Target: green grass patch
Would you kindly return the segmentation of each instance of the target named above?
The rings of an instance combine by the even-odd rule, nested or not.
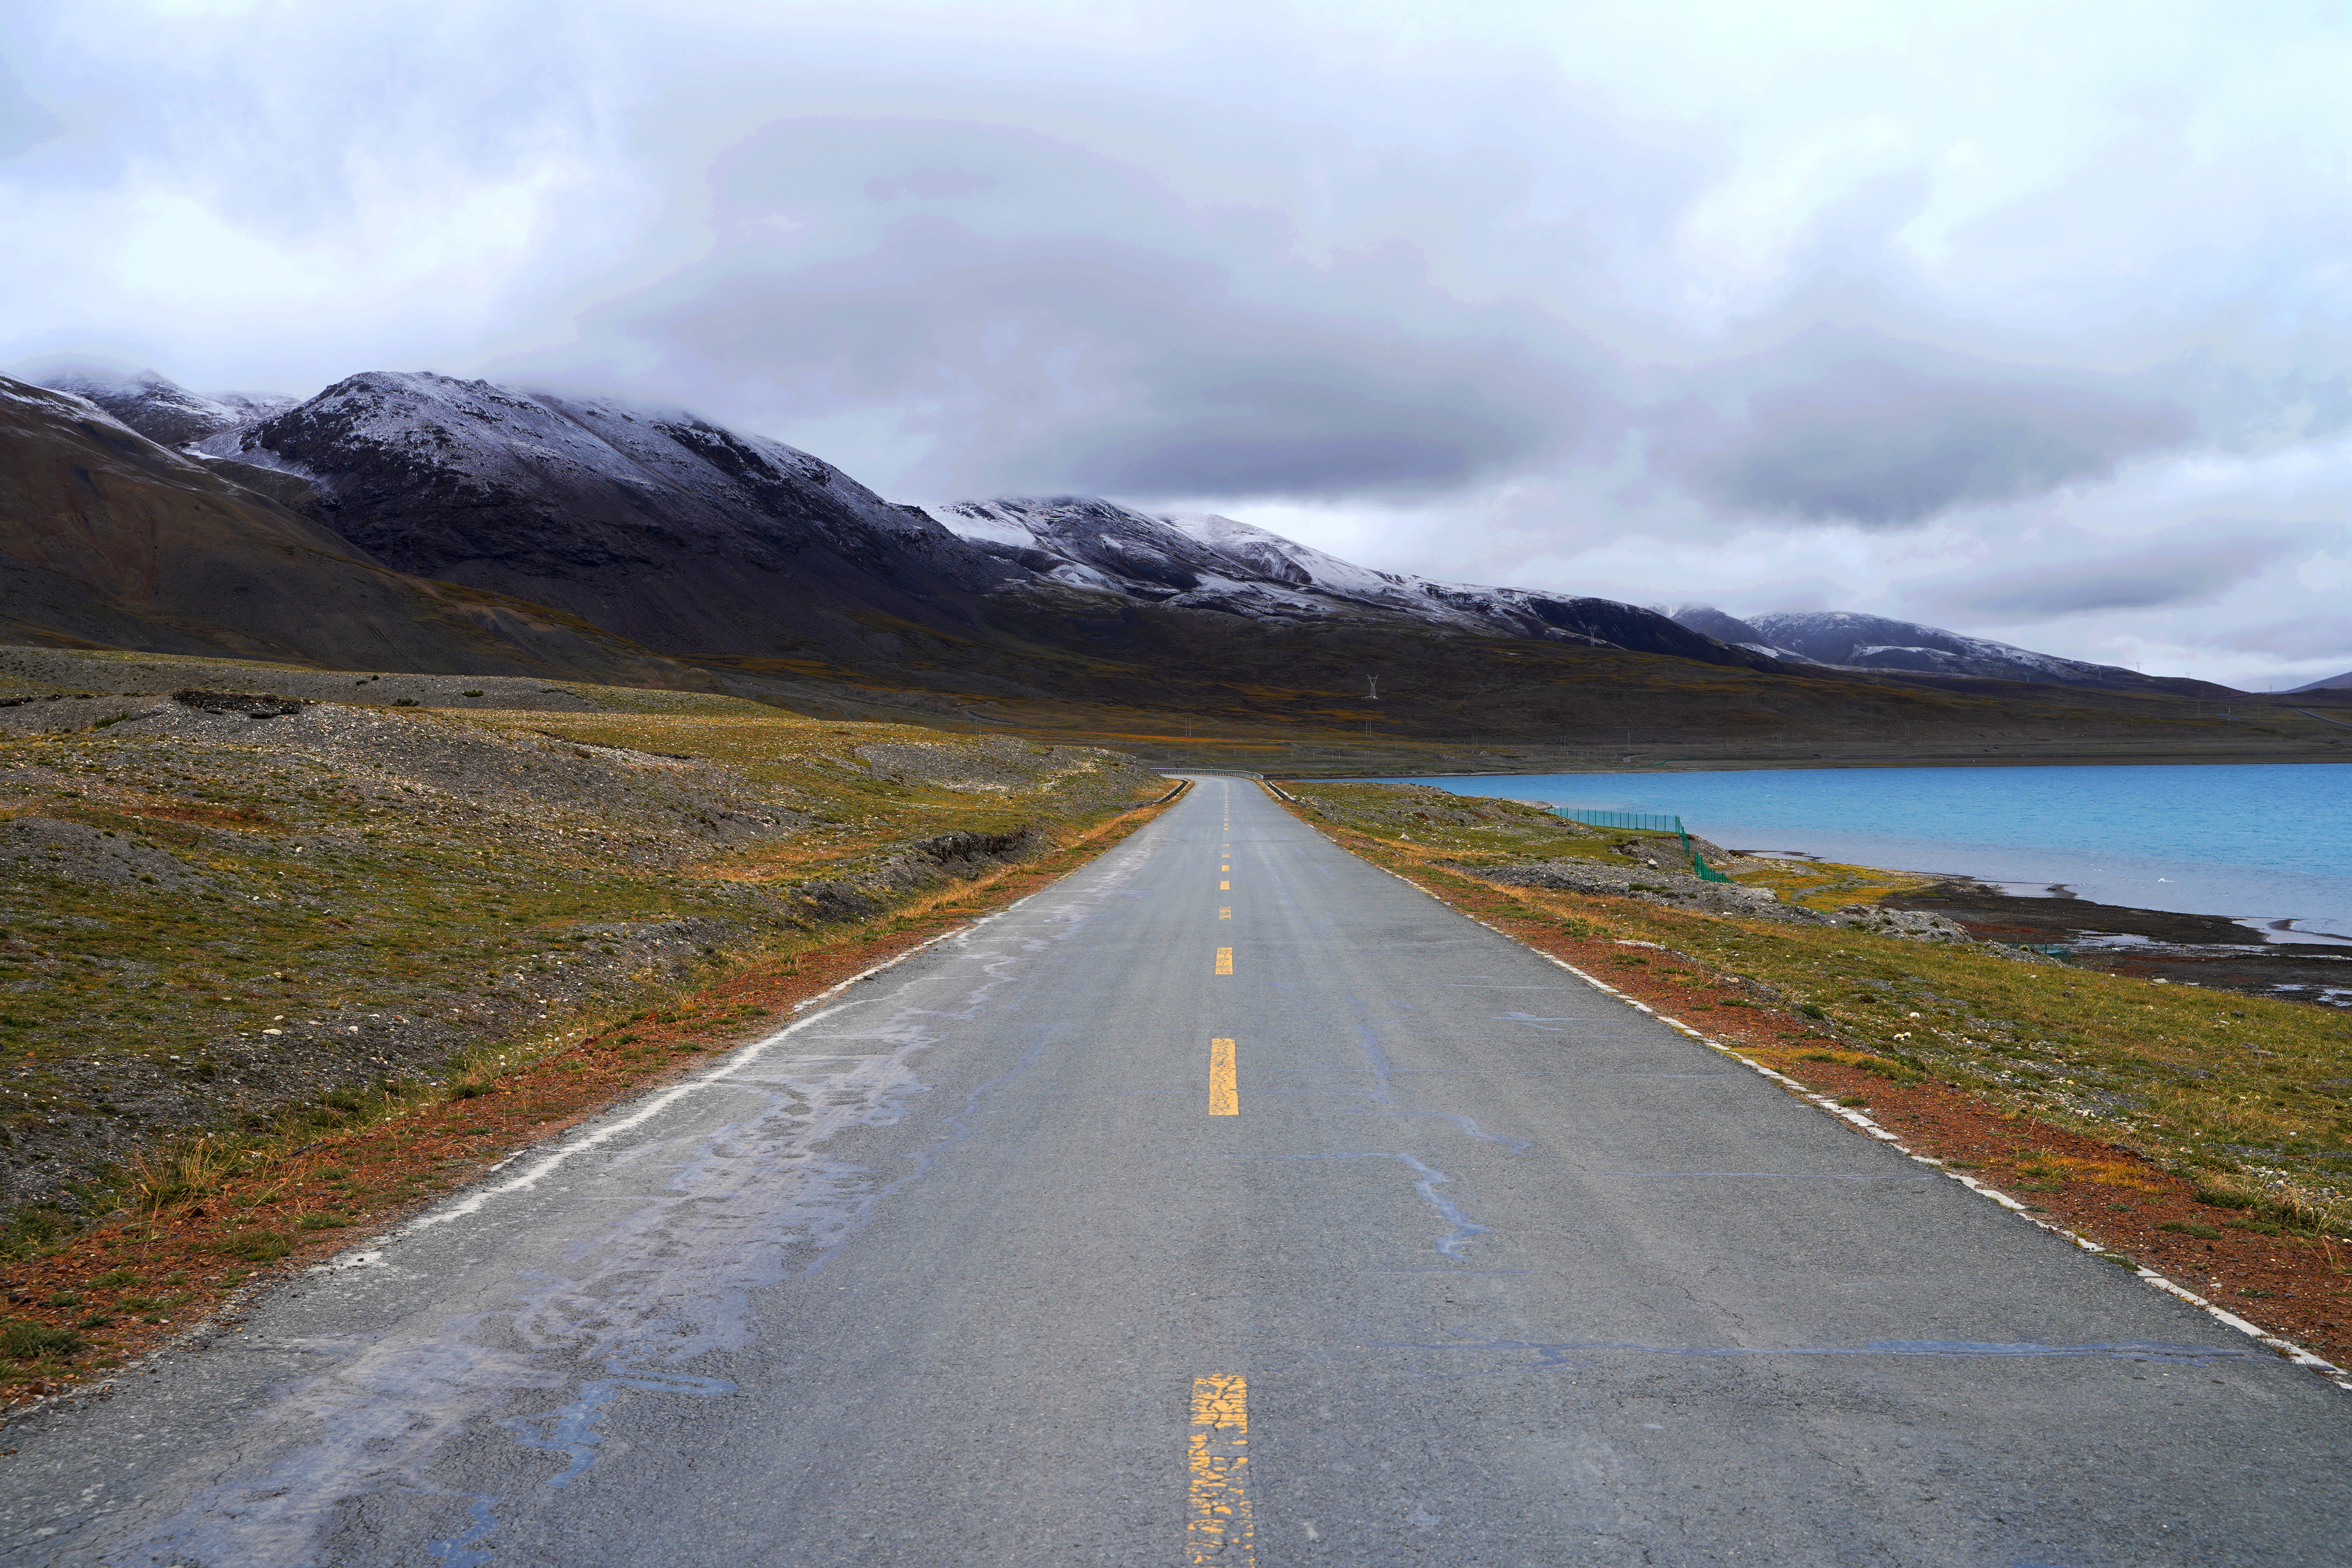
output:
[[[64,1359],[77,1352],[84,1343],[79,1334],[68,1330],[55,1328],[26,1320],[16,1320],[0,1325],[0,1355],[19,1362]]]
[[[249,1230],[237,1233],[221,1243],[222,1250],[247,1262],[258,1264],[276,1261],[287,1256],[292,1250],[293,1239],[285,1233],[273,1230]]]

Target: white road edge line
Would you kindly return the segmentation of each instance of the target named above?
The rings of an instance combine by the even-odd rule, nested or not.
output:
[[[1674,1017],[1660,1013],[1601,979],[1465,911],[1439,894],[1392,869],[1365,859],[1364,863],[1405,883],[1454,912],[1563,969],[1607,994],[1663,1021],[1682,1033],[1767,1078],[1796,1096],[2009,1210],[2020,1217],[2093,1255],[2118,1258],[2122,1256],[2062,1226],[2034,1217],[2021,1202],[1934,1158],[1914,1152],[1894,1133],[1853,1108],[1845,1107]],[[2352,1392],[2352,1373],[2288,1340],[2271,1333],[2143,1266],[2129,1264],[2144,1284],[2191,1305],[2326,1379],[2337,1388]]]
[[[707,1071],[656,1094],[631,1112],[556,1146],[526,1170],[502,1184],[478,1186],[463,1196],[376,1237],[363,1248],[347,1252],[309,1267],[303,1272],[320,1274],[379,1266],[388,1247],[429,1228],[471,1215],[495,1198],[530,1188],[572,1158],[644,1123],[685,1096],[723,1080],[749,1058],[839,1009],[824,1008],[730,1051]],[[998,910],[942,932],[793,1005],[787,1016],[799,1014],[940,943],[968,934],[984,923],[1013,912],[1045,890],[1041,889]],[[488,1168],[493,1173],[529,1153],[525,1149]]]

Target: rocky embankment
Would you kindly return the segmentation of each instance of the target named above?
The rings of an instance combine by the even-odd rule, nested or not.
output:
[[[1486,867],[1447,866],[1492,882],[1582,893],[1621,896],[1705,912],[1801,924],[1850,926],[1883,935],[1936,942],[1969,942],[1969,932],[1958,922],[1934,911],[1894,909],[1882,904],[1850,904],[1832,914],[1781,900],[1772,888],[1750,884],[1717,882],[1668,868],[1653,858],[1643,860],[1638,870],[1625,870],[1588,860],[1561,860]],[[1708,846],[1698,851],[1712,866],[1737,861],[1738,857],[1707,855]],[[2003,950],[2031,961],[2047,961],[2043,955],[2005,946]],[[1705,842],[1693,838],[1695,849]]]

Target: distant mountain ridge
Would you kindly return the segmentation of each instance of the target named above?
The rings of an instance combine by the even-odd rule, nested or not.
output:
[[[1674,618],[1686,627],[1743,648],[1789,660],[1840,668],[1949,676],[2126,690],[2136,689],[2231,695],[2232,689],[2199,681],[2151,677],[2127,668],[2064,658],[1917,623],[1840,611],[1775,613],[1739,618],[1709,605],[1686,605],[1674,612]]]
[[[302,513],[221,473],[219,468],[153,442],[85,398],[0,377],[0,640],[194,655],[261,658],[335,668],[562,677],[626,684],[709,686],[708,676],[538,605],[397,572]]]
[[[974,636],[993,621],[1054,614],[1061,592],[1181,612],[1213,612],[1275,627],[1336,621],[1622,648],[1742,666],[1759,662],[1648,609],[1610,600],[1446,584],[1368,570],[1228,518],[1159,518],[1097,498],[1008,499],[919,506],[892,504],[822,459],[770,439],[736,434],[685,411],[518,389],[425,373],[372,372],[343,379],[310,399],[202,397],[148,372],[124,374],[68,368],[56,373],[136,429],[308,514],[395,569],[546,604],[649,647],[687,657],[774,657],[809,648],[854,664],[890,643],[877,619]]]
[[[1059,583],[1101,590],[1177,607],[1213,611],[1272,622],[1317,620],[1356,614],[1406,616],[1434,628],[1475,635],[1580,643],[1727,662],[1727,650],[1711,637],[1695,634],[1656,612],[1612,600],[1444,583],[1364,568],[1246,523],[1215,514],[1152,515],[1095,497],[1008,498],[926,506],[927,512],[978,547]]]
[[[214,433],[194,449],[299,478],[316,490],[315,513],[323,523],[399,569],[546,603],[646,645],[682,654],[767,656],[799,646],[856,658],[868,634],[856,616],[968,626],[980,598],[1008,572],[920,512],[890,504],[827,463],[781,443],[740,436],[682,411],[531,393],[429,374],[366,373],[243,427]]]
[[[120,369],[88,363],[51,362],[50,366],[24,369],[20,380],[84,397],[133,430],[165,447],[182,447],[215,434],[247,426],[299,400],[275,395],[233,392],[206,395],[189,391],[152,370]]]
[[[1749,669],[1858,671],[1912,679],[2021,681],[2132,690],[2226,691],[2202,683],[2162,680],[1907,622],[1836,612],[1735,617],[1703,605],[1667,614],[1609,599],[1447,583],[1361,567],[1254,526],[1214,514],[1154,515],[1100,498],[1059,496],[896,505],[812,454],[674,410],[425,374],[371,372],[343,379],[309,399],[191,392],[148,370],[53,366],[49,383],[248,495],[333,532],[373,565],[541,606],[661,656],[751,664],[798,659],[908,673],[958,660],[985,680],[1041,694],[1071,668],[1035,664],[1043,649],[1150,658],[1198,637],[1199,616],[1262,633],[1248,659],[1296,660],[1279,640],[1320,632],[1534,642],[1673,657]]]

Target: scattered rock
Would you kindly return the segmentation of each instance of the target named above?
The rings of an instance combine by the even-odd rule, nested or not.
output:
[[[34,815],[0,820],[0,861],[12,875],[48,875],[74,881],[121,887],[152,885],[178,889],[199,886],[205,879],[171,854],[145,841],[74,821]]]
[[[308,704],[305,700],[266,693],[242,693],[184,688],[173,692],[173,700],[188,707],[209,712],[239,714],[254,719],[286,716],[298,712]]]
[[[1828,918],[1801,906],[1782,904],[1772,889],[1703,880],[1694,875],[1659,866],[1635,871],[1589,861],[1556,860],[1487,868],[1450,865],[1448,868],[1496,883],[1544,888],[1558,890],[1633,897],[1645,901],[1720,914],[1734,914],[1792,923],[1828,924]]]
[[[0,1095],[0,1215],[44,1205],[86,1218],[86,1184],[134,1152],[194,1131],[261,1129],[289,1114],[328,1127],[381,1084],[436,1082],[466,1051],[491,1044],[534,1050],[560,1030],[830,921],[872,919],[905,898],[1037,853],[1061,821],[1118,808],[1161,782],[1111,752],[992,739],[905,744],[943,774],[962,748],[980,775],[1027,770],[964,831],[936,810],[892,811],[891,790],[844,752],[867,733],[801,760],[855,778],[844,795],[803,776],[742,770],[714,759],[370,706],[194,686],[132,714],[120,698],[68,697],[0,709],[0,739],[76,736],[0,748],[0,1037],[29,1049]],[[657,717],[639,732],[650,749],[670,732]],[[803,845],[775,860],[762,847],[798,836]],[[339,676],[373,694],[394,684]],[[1037,826],[1005,823],[1008,801]]]
[[[804,882],[791,890],[808,918],[820,922],[866,919],[887,909],[908,894],[933,888],[949,879],[971,879],[991,868],[1029,858],[1042,847],[1035,830],[1026,826],[1011,832],[989,834],[959,831],[919,841],[901,848],[864,875]]]
[[[1010,792],[1035,788],[1041,773],[1050,776],[1092,766],[1096,753],[1085,748],[1054,747],[1007,736],[990,736],[961,745],[919,742],[882,743],[859,747],[855,753],[877,776],[896,783],[971,792],[985,791]]]
[[[1877,934],[1927,942],[1967,943],[1971,940],[1963,927],[1948,918],[1927,911],[1892,909],[1881,904],[1853,904],[1842,907],[1833,923],[1866,930]]]

